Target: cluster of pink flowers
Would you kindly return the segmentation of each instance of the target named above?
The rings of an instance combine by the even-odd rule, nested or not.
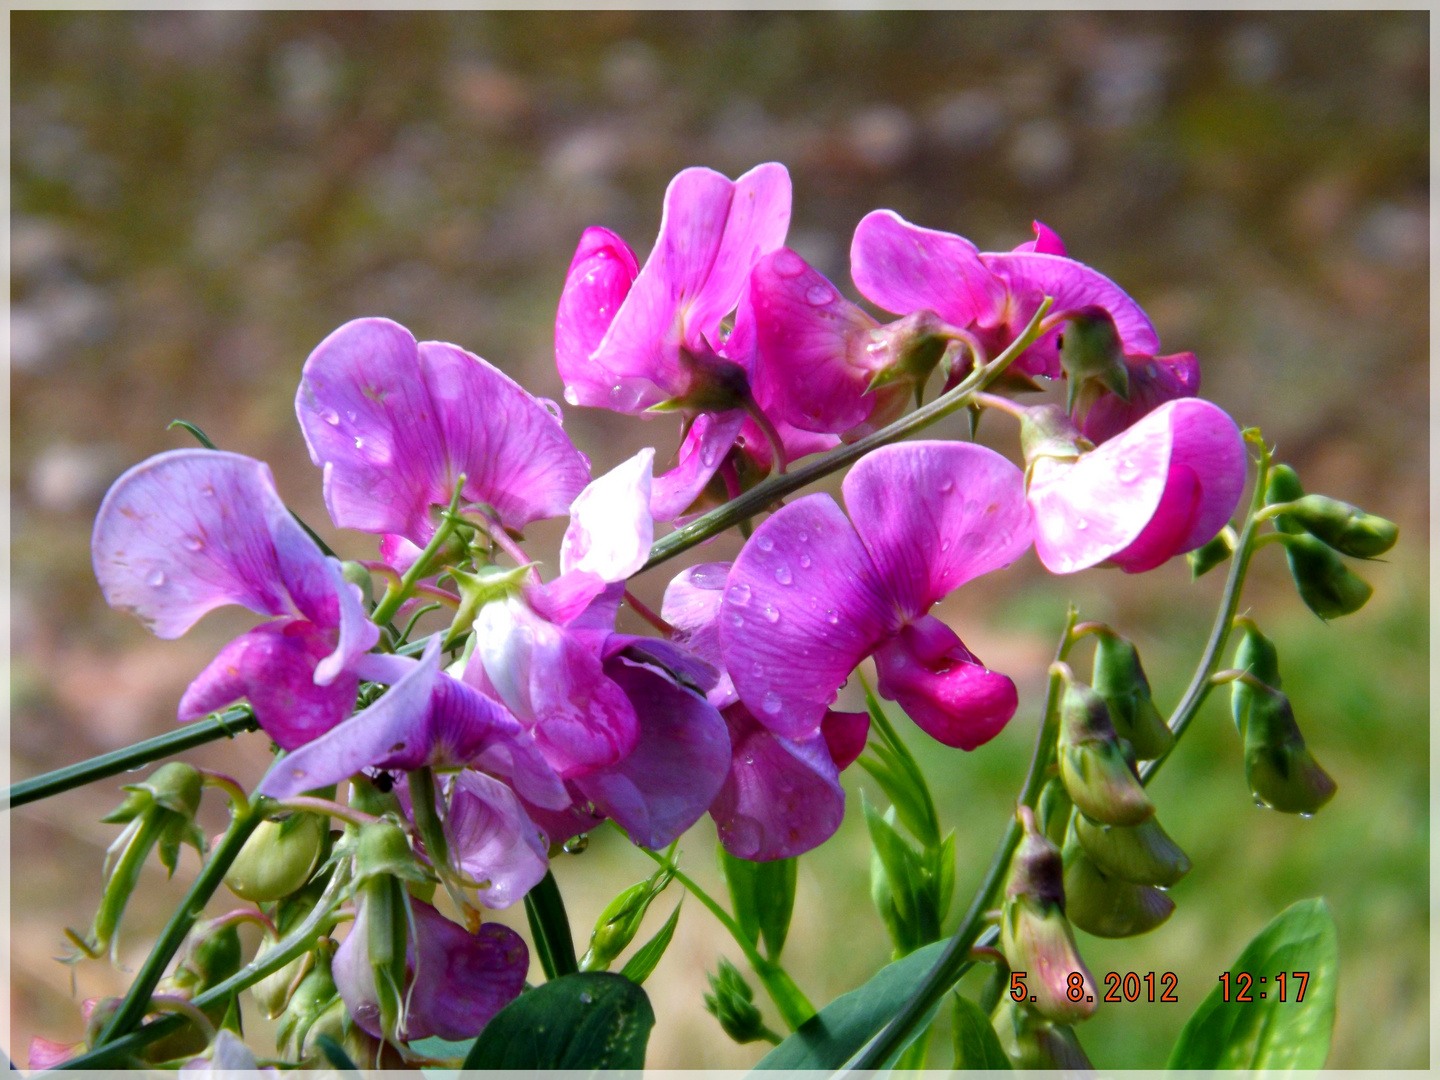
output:
[[[859,223],[850,257],[860,293],[896,319],[882,325],[784,245],[790,214],[790,177],[773,162],[732,181],[708,169],[686,169],[669,184],[657,243],[643,266],[621,238],[601,227],[583,234],[559,300],[555,353],[569,403],[635,413],[680,412],[686,431],[673,468],[655,476],[650,449],[596,478],[561,426],[559,406],[530,394],[483,359],[449,343],[420,342],[388,319],[360,318],[335,330],[306,360],[295,406],[335,526],[379,535],[384,572],[397,579],[419,559],[454,499],[470,530],[422,566],[428,594],[450,592],[468,621],[448,637],[466,646],[446,665],[438,633],[417,657],[400,655],[369,615],[363,590],[289,515],[263,462],[200,448],[163,453],[126,472],[107,496],[94,529],[94,567],[108,602],[136,613],[161,638],[179,637],[211,609],[236,603],[270,619],[228,644],[185,692],[178,718],[188,721],[244,698],[282,753],[258,790],[280,800],[363,775],[436,768],[455,860],[490,908],[513,904],[546,874],[548,849],[611,818],[639,846],[663,848],[709,811],[731,853],[754,861],[793,856],[827,840],[844,814],[839,775],[864,749],[868,717],[833,710],[837,692],[864,657],[875,657],[880,690],[940,742],[972,750],[998,734],[1017,708],[1014,682],[984,664],[930,608],[969,580],[1012,563],[1033,545],[1046,568],[1061,574],[1108,562],[1140,572],[1209,541],[1232,515],[1245,477],[1240,433],[1223,411],[1198,399],[1194,356],[1163,356],[1148,317],[1116,284],[1068,256],[1057,235],[1036,223],[1036,241],[999,254],[878,210]],[[940,362],[951,386],[1013,342],[1047,296],[1054,300],[1040,337],[1012,363],[1010,387],[1081,374],[1066,366],[1063,336],[1074,321],[1110,328],[1126,381],[1093,384],[1070,408],[1025,409],[1026,469],[973,442],[919,441],[888,446],[863,457],[844,481],[845,511],[824,493],[799,498],[761,521],[733,564],[695,565],[670,582],[661,612],[669,637],[635,637],[614,630],[625,581],[646,563],[655,529],[804,456],[867,435],[900,415]],[[519,937],[493,923],[475,935],[417,901],[415,965],[434,964],[456,991],[411,995],[405,1033],[467,1037],[519,990],[529,958]],[[557,577],[544,581],[514,540],[530,522],[569,514]],[[335,978],[357,1023],[373,1015],[353,932],[336,958]],[[518,567],[494,567],[503,551]]]

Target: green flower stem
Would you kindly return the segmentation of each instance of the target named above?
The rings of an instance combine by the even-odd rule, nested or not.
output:
[[[428,572],[430,561],[453,532],[459,519],[458,508],[466,477],[462,474],[458,479],[447,512],[442,514],[440,523],[419,557],[401,577],[399,582],[387,585],[386,593],[371,613],[371,621],[383,627],[390,622],[406,600],[410,598],[421,578]]]
[[[181,904],[173,914],[130,987],[123,1001],[96,1039],[96,1046],[101,1046],[138,1026],[149,1009],[152,995],[175,953],[180,947],[252,832],[264,818],[263,796],[234,811],[231,823],[220,843],[212,853]]]
[[[11,786],[3,797],[5,809],[25,805],[119,773],[135,770],[147,764],[221,738],[228,738],[258,729],[253,711],[247,706],[238,706],[189,724],[173,732],[137,743],[125,748],[19,782]]]
[[[971,951],[987,927],[987,914],[993,906],[1023,831],[1017,816],[1011,816],[1005,833],[957,931],[938,960],[902,1009],[846,1067],[857,1072],[882,1068],[972,963]],[[1047,776],[1059,734],[1059,707],[1063,689],[1062,679],[1052,664],[1042,718],[1029,768],[1019,799],[1019,805],[1034,807]],[[1065,661],[1075,641],[1073,631],[1078,613],[1071,607],[1055,657],[1056,664]]]
[[[870,451],[908,437],[972,403],[975,395],[993,383],[1042,332],[1041,323],[1054,301],[1046,297],[1022,333],[992,362],[975,370],[958,385],[930,403],[857,442],[836,448],[813,462],[786,473],[770,477],[743,494],[657,541],[640,572],[646,571],[761,512],[785,496],[858,460]]]
[[[296,927],[277,949],[243,968],[234,975],[194,998],[191,1004],[202,1010],[223,1002],[277,971],[315,947],[316,938],[327,934],[339,920],[335,915],[335,909],[344,898],[348,876],[338,868],[316,906],[301,924]],[[172,1015],[158,1019],[74,1058],[57,1065],[55,1069],[76,1070],[120,1068],[147,1045],[171,1033],[186,1022],[182,1017]]]
[[[663,867],[670,868],[676,879],[705,906],[730,933],[742,950],[790,1030],[795,1031],[817,1011],[782,966],[761,956],[756,947],[728,912],[700,886],[676,867],[663,854],[641,847],[642,852]]]

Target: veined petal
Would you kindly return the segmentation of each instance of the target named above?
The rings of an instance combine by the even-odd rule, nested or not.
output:
[[[575,778],[575,786],[621,826],[634,844],[653,849],[664,848],[699,819],[712,802],[725,778],[730,762],[730,742],[722,716],[702,698],[682,688],[653,670],[616,659],[606,665],[606,673],[628,696],[639,722],[639,737],[633,751],[617,763]]]
[[[858,661],[901,625],[899,614],[877,581],[877,571],[853,527],[829,495],[815,494],[790,503],[759,526],[733,563],[721,608],[720,639],[724,664],[740,697],[761,723],[787,738],[803,738],[816,732],[828,707]]]
[[[650,510],[654,521],[670,521],[685,511],[701,493],[724,460],[748,418],[740,409],[719,414],[705,413],[696,418],[680,448],[676,467],[653,479]]]
[[[590,358],[603,339],[630,289],[638,271],[638,263],[632,250],[618,235],[605,228],[591,227],[583,233],[567,274],[557,313],[555,336],[557,367],[565,384],[567,400],[576,405],[607,405],[613,377]]]
[[[603,660],[607,662],[618,656],[635,663],[659,668],[679,682],[697,689],[702,693],[710,692],[717,684],[719,673],[716,665],[679,643],[651,636],[612,634],[606,640],[601,653]]]
[[[560,559],[562,573],[578,570],[594,573],[606,583],[624,580],[639,570],[648,558],[654,533],[651,503],[654,448],[645,448],[628,460],[587,485],[570,505],[571,521],[562,541]]]
[[[181,699],[178,720],[189,721],[203,717],[242,698],[249,699],[261,727],[283,749],[296,750],[337,726],[352,713],[358,684],[356,673],[345,672],[325,685],[316,685],[315,669],[331,651],[334,635],[298,619],[263,625],[231,641],[192,682]]]
[[[874,406],[874,397],[865,393],[874,370],[865,364],[868,332],[879,327],[875,320],[844,298],[832,284],[789,248],[782,248],[761,259],[752,272],[748,308],[754,319],[757,353],[751,385],[757,400],[768,416],[809,431],[840,434],[865,420]]]
[[[824,738],[818,734],[796,741],[785,739],[760,724],[743,704],[735,704],[723,711],[732,746],[729,772],[710,809],[724,847],[733,855],[756,862],[796,856],[817,847],[835,833],[844,815],[844,794]]]
[[[161,453],[130,469],[110,488],[99,510],[92,538],[93,567],[106,601],[113,607],[134,612],[159,638],[178,638],[211,609],[234,603],[269,616],[302,614],[286,588],[286,577],[325,576],[325,558],[314,544],[284,544],[283,556],[270,526],[288,515],[276,492],[269,468],[264,463],[233,453],[198,449]],[[296,564],[282,567],[282,560]]]
[[[851,246],[852,278],[862,294],[882,309],[901,315],[928,309],[959,328],[977,322],[987,326],[996,324],[1004,307],[1007,293],[1003,284],[984,264],[974,243],[956,235],[913,225],[891,210],[877,210],[867,215],[858,225]]]
[[[897,701],[918,726],[945,745],[972,751],[998,734],[1013,716],[1019,702],[1015,685],[1008,677],[986,668],[947,626],[928,615],[883,644],[874,654],[879,678],[877,689],[882,696]]]
[[[855,465],[843,483],[844,498],[852,521],[890,595],[907,618],[922,615],[938,600],[971,579],[1012,563],[1031,545],[1032,537],[1022,471],[1000,455],[978,444],[943,441],[919,441],[888,445],[872,452]]]

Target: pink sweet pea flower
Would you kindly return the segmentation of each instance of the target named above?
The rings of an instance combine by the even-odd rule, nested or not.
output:
[[[1054,408],[1045,420],[1055,431],[1038,452],[1026,451],[1030,458],[1028,500],[1034,519],[1035,547],[1040,560],[1052,573],[1070,573],[1108,561],[1131,573],[1146,571],[1212,540],[1233,514],[1244,486],[1246,468],[1242,437],[1231,417],[1209,401],[1188,397],[1164,403],[1095,449],[1083,450],[1078,431]]]
[[[914,442],[883,447],[860,460],[842,485],[850,520],[827,495],[812,495],[791,503],[759,526],[732,566],[722,607],[720,638],[725,665],[740,697],[762,724],[786,738],[801,739],[816,734],[839,688],[862,658],[875,653],[882,694],[898,701],[922,728],[944,744],[972,749],[994,736],[1012,716],[1018,700],[1011,680],[983,667],[949,630],[927,615],[930,607],[966,581],[1014,561],[1032,542],[1021,471],[996,453],[978,445],[948,442]]]
[[[858,225],[851,248],[852,275],[860,292],[881,308],[901,314],[928,309],[947,323],[972,332],[992,359],[1023,330],[1047,294],[1056,301],[1046,319],[1047,332],[1015,359],[1010,370],[1018,374],[1059,378],[1061,371],[1056,341],[1067,315],[1093,305],[1104,309],[1114,321],[1125,354],[1152,357],[1160,345],[1153,327],[1141,307],[1111,280],[1066,255],[1057,235],[1037,222],[1037,239],[1009,252],[983,253],[963,237],[913,225],[889,209],[870,212]],[[965,372],[959,367],[952,372],[952,382]]]
[[[722,843],[731,854],[756,862],[799,855],[818,846],[834,834],[844,815],[844,794],[837,777],[863,750],[869,723],[867,714],[826,711],[819,734],[797,739],[783,738],[759,723],[739,698],[728,675],[723,674],[707,696],[711,704],[720,709],[729,733],[730,749],[727,772],[709,807]],[[676,640],[706,660],[720,663],[719,610],[730,566],[723,564],[700,564],[681,573],[667,586],[662,615],[676,629]]]
[[[1098,446],[1124,431],[1165,402],[1198,395],[1200,383],[1199,365],[1194,353],[1185,352],[1166,356],[1142,357],[1125,356],[1129,397],[1123,398],[1108,389],[1081,416],[1077,408],[1076,420],[1084,437]]]
[[[199,449],[164,452],[130,469],[112,487],[101,506],[92,537],[93,568],[108,604],[135,613],[160,638],[176,639],[212,609],[233,603],[275,620],[233,639],[192,683],[180,701],[179,720],[192,720],[247,697],[262,727],[283,748],[294,749],[339,724],[352,710],[366,653],[377,642],[379,630],[365,616],[358,588],[344,581],[338,561],[325,556],[284,507],[266,464],[238,454]]]
[[[469,1039],[477,1036],[492,1017],[522,992],[530,958],[524,941],[514,930],[495,922],[483,924],[475,934],[444,917],[430,905],[412,898],[409,902],[414,916],[414,935],[407,941],[407,975],[403,998],[406,1004],[399,1037],[406,1041],[433,1036],[449,1040]],[[336,986],[353,1021],[369,1034],[382,1039],[379,998],[368,954],[368,904],[361,902],[349,933],[336,951],[331,967]]]
[[[589,462],[571,443],[558,422],[558,409],[537,399],[484,360],[448,343],[416,341],[405,328],[385,318],[364,318],[347,323],[328,336],[306,360],[296,399],[296,412],[313,461],[324,469],[324,499],[335,525],[371,533],[395,534],[423,547],[434,531],[432,508],[448,506],[460,474],[466,475],[463,501],[491,506],[504,526],[518,530],[534,520],[561,515],[589,480]]]

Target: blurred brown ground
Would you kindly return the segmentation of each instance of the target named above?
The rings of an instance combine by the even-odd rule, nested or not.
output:
[[[668,177],[691,163],[737,173],[772,157],[788,164],[796,187],[791,243],[854,297],[846,260],[854,222],[876,206],[973,238],[984,250],[1014,246],[1038,217],[1148,307],[1167,349],[1200,354],[1206,395],[1267,434],[1308,485],[1400,520],[1404,537],[1389,562],[1366,570],[1378,591],[1367,611],[1327,629],[1299,609],[1278,559],[1259,560],[1250,601],[1280,643],[1310,745],[1341,782],[1341,797],[1312,823],[1249,810],[1224,709],[1212,704],[1157,790],[1165,823],[1197,861],[1171,924],[1139,942],[1083,942],[1093,970],[1179,970],[1184,1005],[1111,1009],[1080,1032],[1100,1067],[1157,1067],[1187,1015],[1248,937],[1286,902],[1325,892],[1341,924],[1343,985],[1332,1067],[1423,1067],[1428,1061],[1428,629],[1428,14],[1410,13],[449,14],[12,13],[12,769],[21,778],[169,729],[179,691],[245,618],[228,611],[168,644],[103,605],[88,565],[89,525],[104,489],[129,463],[188,441],[164,425],[187,417],[223,445],[270,461],[283,495],[346,554],[368,555],[374,542],[330,528],[291,407],[300,363],[324,334],[351,317],[380,313],[486,356],[539,394],[561,397],[550,346],[555,301],[579,230],[605,223],[648,252]],[[1181,563],[1136,580],[1098,572],[1056,582],[1029,559],[958,594],[942,611],[986,660],[1022,684],[1022,714],[991,749],[965,756],[918,743],[948,822],[960,828],[957,908],[977,879],[1020,777],[1045,660],[1069,597],[1139,638],[1163,702],[1174,700],[1213,608],[1218,582],[1190,586]],[[30,1036],[79,1037],[61,928],[89,924],[117,786],[106,782],[12,814],[13,1053],[23,1061]],[[786,963],[817,1004],[855,986],[882,963],[889,948],[868,900],[866,839],[854,805],[838,838],[801,862],[800,895]],[[733,1046],[699,1006],[705,970],[736,949],[693,899],[650,989],[659,1017],[652,1067],[743,1067],[763,1048]],[[578,932],[648,863],[606,833],[556,867]],[[566,427],[600,472],[647,443],[673,451],[673,426],[567,408]],[[195,868],[191,857],[172,884],[151,872],[122,929],[123,959],[133,970]],[[268,758],[254,736],[194,755],[252,783]],[[80,997],[119,990],[124,979],[95,961],[74,969]],[[709,820],[686,837],[687,865],[715,884]],[[1013,432],[987,422],[986,440],[1013,455]],[[640,582],[639,595],[657,603],[669,571]],[[558,528],[536,529],[537,551],[553,554]],[[728,538],[688,560],[729,557]]]

